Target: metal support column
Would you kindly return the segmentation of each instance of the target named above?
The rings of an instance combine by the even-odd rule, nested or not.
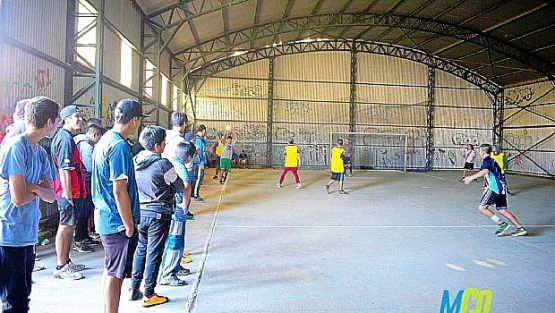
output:
[[[500,90],[498,93],[489,95],[490,101],[492,101],[493,107],[493,123],[494,121],[492,139],[493,144],[498,146],[501,149],[503,149],[503,135],[504,113],[503,115],[504,107],[504,91]]]
[[[73,65],[74,61],[73,42],[76,34],[76,0],[67,0],[66,25],[66,37],[65,62]],[[66,69],[64,71],[64,94],[63,103],[64,105],[73,104],[73,78],[74,73],[72,68]]]
[[[272,166],[273,154],[273,138],[272,133],[273,127],[274,105],[274,71],[275,57],[271,56],[269,59],[269,73],[268,78],[269,76],[268,87],[268,96],[267,131],[267,152],[266,165],[270,167]]]
[[[357,100],[356,96],[357,92],[356,88],[357,76],[357,43],[353,41],[352,43],[351,50],[350,81],[349,117],[349,132],[356,132],[355,123],[356,125],[356,112],[357,108],[356,101]]]
[[[102,115],[102,103],[103,105],[102,96],[103,90],[102,86],[103,66],[104,42],[104,34],[105,0],[99,0],[98,5],[98,12],[96,24],[96,56],[94,74],[94,104],[95,102],[94,112],[95,118],[101,119]]]
[[[492,104],[493,108],[493,118],[492,139],[492,143],[498,146],[501,150],[503,147],[503,132],[504,116],[503,112],[504,108],[504,89],[500,89],[496,92],[484,91],[486,95]]]
[[[431,66],[428,66],[428,91],[427,110],[426,149],[426,163],[425,170],[429,171],[433,169],[434,152],[434,128],[435,122],[434,118],[435,110],[435,99],[436,75],[435,68]]]

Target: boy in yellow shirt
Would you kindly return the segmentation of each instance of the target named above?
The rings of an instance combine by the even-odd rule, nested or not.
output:
[[[343,148],[343,139],[338,139],[335,147],[332,148],[331,153],[330,169],[332,174],[331,175],[329,182],[325,185],[325,189],[328,194],[330,193],[330,188],[331,184],[335,181],[339,181],[339,194],[348,194],[343,188],[345,167],[344,169],[344,161],[346,157],[345,151]]]

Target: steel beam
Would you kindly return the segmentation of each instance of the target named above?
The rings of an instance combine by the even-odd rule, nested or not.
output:
[[[436,81],[436,70],[433,66],[428,66],[428,93],[427,106],[426,145],[426,161],[425,170],[428,171],[432,170],[434,165],[433,163],[435,154],[434,136],[435,118],[435,103]]]
[[[206,57],[213,54],[219,54],[219,57],[224,57],[242,44],[268,37],[274,38],[279,34],[299,31],[305,29],[312,29],[325,27],[370,26],[391,27],[400,28],[408,32],[413,30],[446,36],[465,41],[487,48],[489,46],[492,51],[505,55],[536,70],[550,79],[555,79],[555,66],[548,62],[533,55],[510,42],[497,39],[490,34],[480,33],[470,28],[427,19],[387,14],[365,14],[345,13],[343,14],[328,14],[293,18],[261,25],[257,25],[213,38],[199,43],[193,47],[188,47],[175,51],[175,56],[182,54],[182,59],[186,66],[197,59]],[[226,37],[230,38],[232,45],[228,44]]]
[[[273,138],[272,133],[274,118],[274,81],[275,83],[274,73],[275,57],[269,57],[268,94],[268,98],[267,121],[267,153],[266,166],[272,166],[273,154]]]
[[[218,72],[234,67],[266,58],[272,55],[278,56],[291,54],[321,51],[342,51],[351,52],[353,44],[357,44],[357,53],[369,53],[386,55],[411,60],[448,72],[492,93],[498,93],[501,88],[497,85],[478,74],[453,62],[435,57],[427,54],[421,51],[381,43],[357,41],[331,40],[327,41],[295,42],[261,49],[237,56],[229,57],[200,67],[190,72],[189,77],[194,80],[204,77],[208,77],[213,75]]]

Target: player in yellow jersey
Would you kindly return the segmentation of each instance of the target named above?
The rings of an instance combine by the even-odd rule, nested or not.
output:
[[[338,139],[335,147],[332,148],[331,152],[330,169],[332,174],[329,181],[325,186],[325,189],[328,194],[330,193],[330,188],[331,184],[335,181],[339,181],[339,194],[348,194],[344,189],[344,179],[345,173],[344,161],[346,157],[345,151],[343,148],[343,139]]]
[[[502,177],[505,182],[506,189],[506,193],[511,196],[514,194],[509,191],[509,189],[507,183],[505,173],[506,168],[507,170],[508,161],[504,152],[502,152],[496,145],[492,145],[492,154],[490,155],[500,167]]]
[[[301,189],[301,185],[297,170],[300,165],[301,161],[300,153],[298,147],[299,146],[294,145],[294,138],[288,138],[288,144],[285,148],[284,159],[284,165],[277,187],[281,189],[284,178],[288,171],[292,172],[295,179],[297,189]]]

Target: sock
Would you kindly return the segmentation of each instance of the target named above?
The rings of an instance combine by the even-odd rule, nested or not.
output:
[[[494,215],[489,219],[493,220],[497,225],[500,219],[498,216]]]

